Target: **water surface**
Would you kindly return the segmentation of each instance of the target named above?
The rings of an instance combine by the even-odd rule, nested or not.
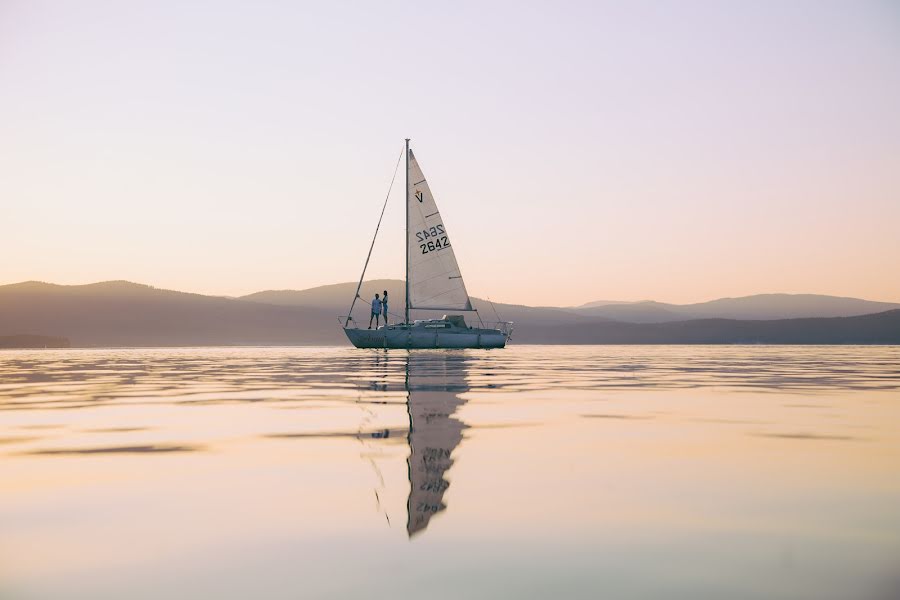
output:
[[[900,347],[663,346],[514,346],[501,351],[363,351],[346,348],[220,348],[0,351],[0,598],[301,598],[312,597],[547,598],[897,598],[900,584]]]

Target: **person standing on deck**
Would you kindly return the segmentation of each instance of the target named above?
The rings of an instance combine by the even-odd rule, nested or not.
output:
[[[387,326],[388,324],[388,294],[387,290],[383,290],[382,305],[384,325]]]
[[[371,329],[372,323],[373,318],[376,324],[376,330],[379,325],[379,318],[381,314],[382,306],[381,300],[379,298],[379,294],[376,293],[371,305],[371,313],[369,327],[367,328]]]

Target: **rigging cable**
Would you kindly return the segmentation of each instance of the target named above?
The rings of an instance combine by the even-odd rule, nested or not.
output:
[[[352,319],[352,311],[355,305],[356,300],[360,298],[359,293],[374,246],[378,233],[392,189],[401,160],[403,157],[403,151],[401,150],[389,187],[376,228],[358,285],[345,322],[345,327],[347,327]]]
[[[487,299],[491,306],[494,313],[498,321],[498,322],[502,322],[502,320],[495,308],[494,304],[489,297]]]

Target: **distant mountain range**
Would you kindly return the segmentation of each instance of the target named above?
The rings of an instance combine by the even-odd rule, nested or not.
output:
[[[610,321],[551,327],[537,326],[528,329],[522,343],[567,344],[845,344],[900,344],[900,309],[885,312],[851,317],[805,318],[765,320],[703,319],[657,323],[630,323]]]
[[[746,297],[726,298],[700,303],[680,305],[650,301],[632,302],[616,302],[596,301],[572,309],[580,314],[607,318],[619,321],[638,323],[657,323],[683,320],[717,318],[734,319],[768,320],[813,317],[843,317],[864,315],[896,309],[900,309],[900,304],[814,294],[760,294]]]
[[[26,339],[32,346],[57,345],[88,346],[291,345],[348,344],[336,318],[346,314],[357,284],[344,283],[301,290],[264,291],[235,299],[172,291],[121,281],[71,286],[32,282],[0,286],[0,334],[10,346]],[[649,302],[596,302],[577,307],[536,307],[488,302],[474,297],[473,303],[484,321],[509,320],[516,322],[513,343],[900,343],[900,304],[816,295],[766,294],[684,305]],[[352,315],[362,327],[367,325],[369,300],[377,292],[388,290],[390,311],[401,320],[403,308],[403,281],[375,279],[364,283]],[[434,317],[435,313],[412,311],[413,318]],[[466,320],[477,323],[477,316],[469,313]]]

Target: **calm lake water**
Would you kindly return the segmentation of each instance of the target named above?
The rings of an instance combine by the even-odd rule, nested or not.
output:
[[[900,593],[900,347],[656,346],[514,346],[502,351],[363,351],[347,348],[219,348],[6,351],[0,353],[0,591],[2,599],[418,597],[429,598],[747,598],[862,599],[897,598]]]

